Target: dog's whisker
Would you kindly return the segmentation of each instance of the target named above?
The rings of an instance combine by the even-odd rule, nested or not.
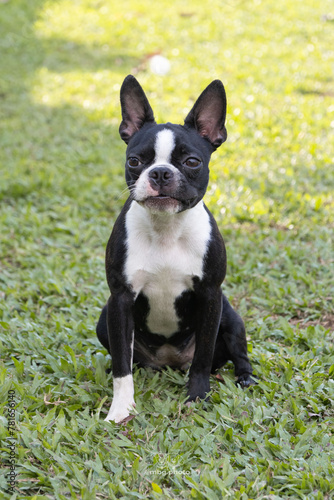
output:
[[[125,187],[119,194],[119,195],[116,200],[118,202],[127,194],[129,193],[129,190],[131,195],[131,193],[133,189],[134,188]]]

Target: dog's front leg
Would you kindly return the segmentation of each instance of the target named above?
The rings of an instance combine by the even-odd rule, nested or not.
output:
[[[222,293],[220,287],[206,287],[205,290],[201,290],[198,295],[197,326],[195,337],[196,344],[194,356],[192,364],[189,373],[188,398],[188,402],[194,401],[198,397],[204,399],[210,390],[210,382],[209,382],[214,352],[216,340],[220,322],[222,310]]]
[[[124,291],[121,293],[115,294],[110,297],[107,306],[107,314],[108,336],[110,352],[112,359],[113,387],[113,400],[107,416],[105,420],[119,422],[128,416],[131,409],[135,406],[134,397],[134,391],[132,371],[134,332],[134,325],[132,312],[133,300],[133,294],[129,291]]]

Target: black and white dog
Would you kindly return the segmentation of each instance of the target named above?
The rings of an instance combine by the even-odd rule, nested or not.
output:
[[[184,370],[189,366],[188,402],[205,397],[210,390],[209,376],[229,359],[233,361],[238,383],[245,387],[253,384],[251,365],[248,358],[245,331],[242,319],[232,308],[220,289],[227,269],[224,243],[213,217],[202,200],[208,185],[210,155],[228,138],[225,127],[226,97],[223,85],[219,80],[213,81],[199,97],[182,126],[169,123],[156,125],[152,109],[143,90],[135,78],[130,75],[124,80],[121,90],[122,121],[120,127],[121,138],[127,143],[125,174],[130,195],[115,223],[106,251],[106,273],[111,295],[101,314],[97,327],[98,338],[111,355],[114,393],[113,402],[105,420],[119,422],[128,416],[135,404],[132,371],[133,361],[139,365],[160,368],[167,365]]]

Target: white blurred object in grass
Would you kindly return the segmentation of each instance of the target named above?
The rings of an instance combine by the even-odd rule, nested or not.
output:
[[[149,64],[151,72],[157,75],[163,76],[167,74],[170,70],[171,66],[170,61],[166,58],[160,55],[154,55],[150,60]]]

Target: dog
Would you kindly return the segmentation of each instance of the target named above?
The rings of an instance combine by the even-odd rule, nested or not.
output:
[[[226,94],[222,82],[216,79],[202,92],[182,125],[168,123],[157,124],[147,97],[135,77],[129,75],[124,80],[120,93],[122,120],[119,130],[121,138],[127,144],[125,170],[125,177],[130,194],[113,228],[106,250],[106,274],[111,296],[102,310],[96,329],[99,340],[112,356],[113,400],[105,421],[120,422],[128,417],[135,404],[132,371],[133,363],[158,369],[168,366],[185,371],[190,365],[187,402],[207,398],[210,390],[209,376],[231,359],[234,364],[237,383],[244,387],[253,386],[252,369],[248,356],[244,324],[220,289],[226,273],[226,253],[223,239],[212,215],[202,200],[209,182],[209,163],[211,155],[227,138],[225,123],[226,115]]]

